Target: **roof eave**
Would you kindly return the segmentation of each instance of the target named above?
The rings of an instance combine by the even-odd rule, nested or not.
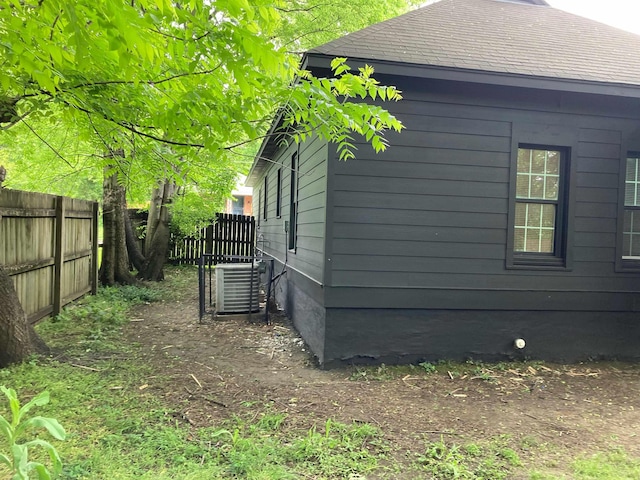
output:
[[[253,187],[260,175],[258,169],[258,165],[263,165],[264,163],[263,155],[266,148],[274,139],[275,132],[282,122],[282,116],[283,112],[281,108],[276,115],[267,134],[266,134],[256,155],[247,176],[245,183],[248,186]],[[308,53],[304,53],[300,62],[300,70],[304,70],[308,68]]]
[[[524,88],[540,89],[635,98],[640,98],[640,85],[564,78],[556,78],[540,76],[467,69],[452,67],[447,67],[357,58],[350,57],[349,64],[352,68],[357,68],[365,64],[371,65],[377,74],[413,77],[486,84]],[[314,52],[307,55],[308,68],[328,68],[334,55],[330,55]]]

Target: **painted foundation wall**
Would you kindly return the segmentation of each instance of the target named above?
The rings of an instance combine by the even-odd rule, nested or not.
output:
[[[637,313],[584,312],[470,311],[390,309],[327,309],[326,322],[326,346],[323,357],[324,367],[333,367],[351,363],[409,363],[447,359],[460,361],[473,360],[498,361],[532,359],[541,359],[559,362],[572,362],[602,359],[640,360],[640,351],[637,347],[640,336],[640,324]],[[526,345],[524,349],[514,348],[514,340],[524,338]]]

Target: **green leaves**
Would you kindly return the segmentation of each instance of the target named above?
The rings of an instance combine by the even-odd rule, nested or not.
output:
[[[0,386],[0,391],[7,397],[11,414],[11,423],[0,414],[0,433],[5,439],[10,451],[8,455],[0,452],[0,462],[6,465],[12,472],[14,480],[29,480],[31,471],[37,472],[39,480],[47,480],[53,477],[44,464],[29,460],[29,447],[40,447],[46,451],[50,459],[54,475],[58,475],[62,469],[62,462],[55,448],[48,442],[37,438],[23,443],[18,443],[18,439],[29,429],[38,428],[45,428],[55,439],[64,440],[66,436],[64,429],[55,419],[37,416],[24,420],[25,415],[35,407],[46,405],[49,401],[49,393],[45,391],[37,395],[26,404],[21,406],[15,390]]]
[[[300,31],[284,39],[281,27],[296,15],[305,16],[305,12],[332,13],[335,8],[348,13],[350,30],[367,25],[347,8],[353,4],[360,14],[372,12],[367,21],[380,20],[405,9],[408,0],[386,0],[374,6],[363,0],[351,0],[338,6],[312,0],[223,0],[174,2],[170,0],[51,0],[14,2],[16,7],[0,8],[0,85],[6,98],[16,99],[17,119],[25,115],[30,124],[41,125],[39,115],[52,124],[64,124],[93,138],[89,145],[94,149],[81,160],[67,159],[66,149],[56,150],[69,166],[97,170],[107,163],[103,156],[107,150],[122,149],[124,156],[110,159],[127,186],[147,190],[159,179],[170,177],[180,185],[193,185],[229,166],[228,158],[251,158],[276,109],[284,103],[286,124],[291,127],[298,142],[315,134],[337,143],[341,159],[353,158],[355,147],[354,134],[362,135],[378,151],[387,147],[383,132],[390,128],[399,130],[402,124],[379,107],[367,107],[362,101],[399,100],[399,91],[378,84],[369,65],[353,71],[344,57],[332,61],[334,78],[315,78],[308,72],[298,70],[299,56],[287,52]],[[239,148],[253,141],[252,152]],[[308,31],[319,26],[310,21]]]
[[[384,135],[387,130],[401,131],[403,127],[402,123],[382,107],[362,103],[363,100],[376,100],[397,101],[402,98],[401,92],[394,87],[381,86],[372,76],[374,72],[373,68],[367,65],[358,69],[358,73],[354,74],[344,58],[335,58],[331,64],[335,77],[318,79],[304,71],[295,87],[283,118],[285,127],[293,130],[292,135],[295,141],[304,141],[310,134],[317,135],[336,144],[340,161],[355,158],[353,132],[362,135],[366,141],[370,143],[376,152],[384,151],[388,145]]]

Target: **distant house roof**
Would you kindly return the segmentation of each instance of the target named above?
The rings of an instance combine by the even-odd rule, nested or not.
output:
[[[640,86],[640,36],[550,7],[544,1],[464,0],[441,0],[398,17],[382,22],[345,36],[309,51],[309,55],[318,54],[351,58],[520,75],[623,84]]]

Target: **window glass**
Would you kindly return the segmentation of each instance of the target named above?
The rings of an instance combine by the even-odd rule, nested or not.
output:
[[[516,192],[516,201],[514,231],[514,252],[552,254],[556,253],[556,234],[560,192],[560,182],[562,151],[540,148],[519,148],[517,159]]]
[[[639,185],[640,181],[639,174],[639,157],[627,158],[626,165],[625,188],[624,207],[623,230],[623,248],[622,255],[624,259],[640,260],[640,212]]]

